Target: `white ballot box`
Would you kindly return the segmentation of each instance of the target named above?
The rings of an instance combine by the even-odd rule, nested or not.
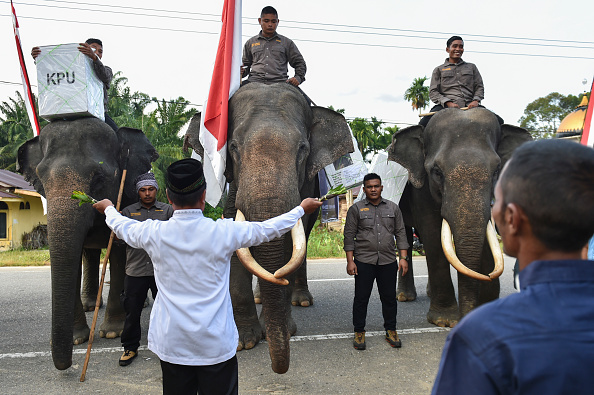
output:
[[[95,75],[91,59],[78,51],[78,44],[63,44],[51,46],[40,46],[41,53],[36,60],[37,71],[39,115],[46,120],[94,116],[104,121],[103,84]]]

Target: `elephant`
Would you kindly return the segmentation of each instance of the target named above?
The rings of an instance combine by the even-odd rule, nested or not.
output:
[[[320,107],[310,107],[299,90],[288,84],[271,84],[250,83],[242,86],[229,101],[227,156],[225,175],[230,187],[224,210],[224,217],[233,218],[241,211],[249,221],[262,221],[284,213],[298,205],[303,198],[319,196],[317,172],[353,149],[351,134],[345,118],[332,110]],[[252,348],[261,340],[263,329],[268,342],[273,372],[282,374],[288,370],[290,357],[289,339],[297,330],[291,314],[291,301],[299,305],[312,305],[313,298],[307,287],[306,258],[296,272],[288,276],[290,284],[286,287],[258,279],[262,305],[261,316],[258,320],[252,287],[252,276],[241,264],[239,259],[249,259],[242,255],[234,254],[231,263],[230,291],[236,324],[239,332],[238,350]],[[264,269],[274,272],[290,260],[295,236],[288,234],[272,241],[251,249],[251,254]],[[198,138],[200,118],[197,114],[188,128],[186,140],[200,156],[204,154]],[[302,217],[306,240],[317,217],[318,212]]]
[[[515,149],[521,144],[532,139],[529,132],[521,128],[505,124],[499,125],[496,116],[485,108],[475,108],[465,111],[456,108],[441,110],[433,116],[425,128],[420,125],[408,127],[395,133],[388,149],[388,158],[400,164],[409,171],[408,181],[401,199],[400,205],[406,225],[414,227],[424,244],[429,275],[428,290],[430,306],[427,318],[430,323],[440,326],[454,327],[462,317],[481,304],[499,298],[499,281],[496,277],[503,269],[503,258],[494,232],[486,233],[490,229],[491,207],[495,183],[500,171]],[[413,275],[399,276],[397,293],[400,300],[412,299],[416,296]],[[450,273],[448,261],[458,270],[458,301],[457,303]],[[452,233],[456,248],[454,253],[451,245]],[[449,242],[442,247],[442,239]]]
[[[88,340],[90,331],[87,324],[80,295],[81,281],[81,260],[84,251],[85,263],[95,267],[88,267],[92,283],[96,283],[97,266],[100,249],[107,246],[110,233],[103,216],[88,204],[80,205],[70,197],[73,191],[80,190],[98,200],[106,198],[116,201],[123,171],[127,170],[122,200],[122,207],[137,200],[133,180],[139,175],[148,171],[158,154],[142,131],[123,127],[116,132],[98,118],[81,118],[69,121],[54,121],[45,126],[39,135],[25,142],[18,150],[17,168],[39,193],[47,199],[47,227],[51,261],[52,306],[51,350],[54,366],[62,371],[72,365],[73,342],[77,344]],[[110,287],[104,320],[100,328],[100,335],[110,338],[120,336],[126,315],[118,300],[123,287],[125,261],[125,249],[114,244],[110,257]]]

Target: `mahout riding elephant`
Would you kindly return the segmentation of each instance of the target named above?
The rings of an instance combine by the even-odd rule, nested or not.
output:
[[[425,128],[419,125],[406,128],[395,133],[388,149],[389,159],[397,162],[409,171],[409,179],[400,203],[407,226],[414,226],[424,244],[429,276],[428,292],[431,300],[427,320],[435,325],[452,327],[466,314],[479,305],[499,297],[499,281],[496,277],[501,273],[503,262],[501,252],[494,233],[487,237],[487,230],[492,228],[490,221],[494,185],[503,166],[515,149],[524,142],[531,140],[530,134],[524,129],[506,124],[500,126],[493,112],[482,108],[475,108],[470,110],[446,109],[435,114]],[[399,277],[397,292],[401,299],[413,299],[416,295],[413,276]],[[458,304],[455,296],[448,261],[458,270]],[[455,246],[455,254],[451,245],[452,233]],[[442,239],[446,241],[442,249]]]
[[[343,116],[329,109],[309,106],[301,93],[291,85],[281,83],[270,85],[251,83],[241,87],[229,101],[228,149],[225,176],[231,184],[224,212],[224,217],[233,218],[238,208],[249,221],[263,221],[288,211],[300,203],[303,198],[319,196],[317,173],[346,153],[353,151],[352,138],[346,121]],[[287,287],[259,280],[262,302],[261,318],[270,350],[273,371],[284,374],[289,369],[289,337],[297,331],[291,313],[291,300],[300,305],[308,305],[314,302],[308,289],[305,257],[300,257],[297,264],[303,263],[296,272],[288,277],[290,283]],[[258,318],[252,288],[252,276],[241,264],[234,253],[231,264],[230,290],[239,337],[238,350],[252,348],[262,339],[262,325]],[[288,262],[292,262],[293,240],[299,237],[293,233],[250,249],[255,260],[272,274]],[[187,131],[187,141],[199,154],[204,155],[198,140],[200,117],[196,115]],[[317,212],[302,218],[306,240],[317,217]]]
[[[51,259],[52,313],[51,347],[54,364],[57,369],[64,370],[71,366],[73,343],[79,344],[89,339],[89,329],[80,296],[81,260],[84,248],[86,260],[97,263],[100,249],[106,247],[110,233],[102,216],[88,204],[80,205],[70,197],[74,190],[80,190],[97,199],[107,198],[116,201],[124,166],[128,169],[122,200],[122,207],[137,200],[133,181],[137,176],[150,170],[152,161],[158,159],[158,154],[141,130],[121,128],[116,133],[105,123],[95,118],[82,118],[70,121],[54,121],[44,127],[39,136],[24,143],[19,149],[17,163],[18,170],[47,201],[47,218],[48,236]],[[114,246],[110,258],[110,288],[104,320],[100,328],[100,335],[113,338],[121,334],[125,316],[118,299],[123,288],[125,258],[125,248]],[[96,276],[97,266],[88,270]]]

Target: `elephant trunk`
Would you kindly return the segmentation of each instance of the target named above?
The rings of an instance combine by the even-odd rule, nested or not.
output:
[[[290,360],[290,350],[289,346],[290,330],[288,326],[290,303],[290,291],[289,287],[271,283],[267,281],[259,280],[260,289],[262,301],[262,316],[264,319],[266,334],[266,338],[269,346],[272,370],[277,373],[282,374],[288,371]],[[284,250],[285,246],[284,236],[252,249],[255,257],[262,267],[270,272],[272,272],[282,266],[285,262]]]
[[[85,236],[92,222],[93,214],[91,207],[80,207],[68,197],[62,196],[48,199],[48,212],[47,216],[48,238],[51,260],[52,308],[51,348],[54,365],[57,369],[64,370],[72,365],[72,358],[75,304],[81,264],[82,248]]]

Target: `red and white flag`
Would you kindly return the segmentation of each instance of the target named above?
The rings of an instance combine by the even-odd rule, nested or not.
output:
[[[39,122],[35,108],[35,104],[33,95],[31,90],[31,86],[26,67],[23,54],[19,32],[19,26],[12,0],[11,1],[11,7],[14,32],[19,59],[21,74],[25,96],[24,98],[30,122],[35,136],[39,136],[40,130]]]
[[[224,175],[226,161],[228,114],[228,101],[239,87],[241,82],[240,71],[242,51],[242,13],[241,0],[225,0],[222,15],[222,27],[208,98],[205,104],[201,118],[200,141],[204,149],[203,165],[207,184],[206,201],[213,206],[217,205],[225,188],[226,181]]]
[[[592,130],[592,123],[594,108],[594,98],[591,93],[594,92],[594,78],[591,89],[588,106],[585,117],[584,122],[583,131],[581,141],[581,143],[590,147],[594,147],[594,130]]]

